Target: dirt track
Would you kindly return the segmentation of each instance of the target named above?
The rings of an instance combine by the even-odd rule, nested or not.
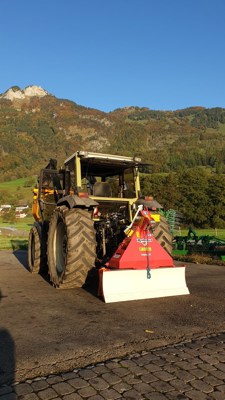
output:
[[[0,343],[1,375],[4,376],[6,370],[16,369],[16,379],[20,379],[53,373],[87,365],[96,362],[144,349],[151,349],[168,343],[172,343],[210,333],[221,332],[225,330],[225,268],[220,266],[188,265],[185,276],[192,295],[121,303],[106,304],[83,289],[76,289],[64,291],[56,290],[39,275],[31,275],[26,268],[26,252],[19,252],[1,251],[0,256],[0,289],[1,293],[0,312]]]

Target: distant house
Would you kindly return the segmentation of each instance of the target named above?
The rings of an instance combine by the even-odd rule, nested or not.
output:
[[[6,204],[2,204],[4,205],[0,205],[0,215],[2,215],[10,211],[12,207],[12,205]]]
[[[16,213],[16,218],[24,218],[28,215],[25,213],[23,213],[19,212],[21,213]]]
[[[29,208],[29,206],[27,205],[18,205],[20,206],[16,206],[15,210],[16,218],[23,218],[27,216],[27,212]]]

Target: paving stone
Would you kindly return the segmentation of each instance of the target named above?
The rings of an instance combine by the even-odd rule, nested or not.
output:
[[[145,394],[145,397],[150,400],[167,400],[167,396],[166,398],[162,393],[148,393],[150,394]]]
[[[200,391],[194,390],[190,390],[192,391],[187,392],[187,394],[186,394],[188,398],[188,399],[195,400],[211,400],[211,399],[207,394],[203,393]]]
[[[138,400],[143,399],[143,398],[142,394],[133,389],[129,390],[127,392],[123,393],[123,398],[125,398],[131,400]]]
[[[66,382],[59,382],[61,383],[57,383],[53,385],[52,386],[53,390],[55,390],[58,394],[62,396],[65,395],[72,393],[74,390],[74,389],[71,385]]]
[[[106,362],[106,364],[107,368],[111,369],[118,368],[118,363],[114,362],[110,361],[112,362]]]
[[[99,395],[95,395],[90,397],[89,396],[89,400],[103,400],[105,399],[101,396]]]
[[[106,366],[100,365],[98,366],[96,366],[91,370],[98,375],[105,374],[103,373],[108,373],[112,370],[110,368],[109,370]]]
[[[145,369],[149,372],[153,372],[160,371],[162,370],[161,366],[160,366],[153,364],[150,363],[149,365],[145,365]]]
[[[137,365],[141,367],[149,363],[150,362],[143,357],[136,357],[134,358],[133,359],[133,360],[136,364]],[[157,357],[154,358],[157,359]]]
[[[189,354],[194,357],[196,357],[200,355],[201,354],[201,350],[197,351],[196,349],[191,349],[186,347],[185,350],[185,352]]]
[[[190,362],[185,361],[181,361],[174,364],[179,368],[182,369],[189,371],[196,368],[196,366]]]
[[[159,392],[166,393],[171,391],[175,389],[168,383],[163,381],[158,381],[160,380],[153,382],[152,381],[151,385],[155,390]]]
[[[112,400],[116,399],[121,398],[120,392],[119,394],[118,391],[115,390],[111,388],[111,389],[104,390],[100,392],[102,397],[106,400]]]
[[[79,377],[79,376],[77,372],[69,372],[61,374],[62,379],[66,380],[73,379]],[[58,382],[53,382],[56,383]]]
[[[20,397],[19,398],[19,399],[24,400],[39,400],[39,396],[38,398],[37,394],[33,393],[29,393],[31,394],[24,395]]]
[[[89,384],[88,382],[80,378],[73,378],[75,379],[68,380],[67,383],[76,389],[80,389],[88,386]]]
[[[186,345],[182,344],[182,345],[180,344],[172,346],[169,349],[171,350],[166,352],[169,352],[178,356],[181,358],[182,358],[183,352],[184,351],[186,352],[188,348],[188,346],[187,348],[188,343],[184,344]],[[196,349],[192,349],[192,351],[196,351]]]
[[[199,348],[202,346],[198,346],[200,345],[194,341],[193,341],[189,343],[186,343],[185,347],[190,349],[199,350]]]
[[[209,395],[213,397],[210,397],[215,400],[224,400],[224,393],[223,393],[219,391],[216,391],[212,393]]]
[[[123,377],[129,374],[131,372],[126,368],[124,367],[121,367],[113,369],[113,373],[117,374],[118,376]]]
[[[79,394],[74,392],[75,393],[68,394],[70,395],[63,396],[63,400],[82,400],[82,398]]]
[[[102,377],[105,381],[106,381],[111,385],[113,385],[120,382],[121,380],[121,378],[117,375],[111,372],[112,373],[108,372],[110,373],[103,374]]]
[[[225,363],[218,363],[216,366],[216,368],[224,372],[225,372]]]
[[[134,358],[133,360],[137,365],[142,366],[149,364],[149,362],[154,361],[152,360],[156,361],[160,358],[158,357],[157,356],[152,354],[148,354],[148,355],[140,357]]]
[[[157,359],[163,357],[167,354],[165,347],[164,349],[161,349],[153,350],[152,354],[154,354],[156,360]]]
[[[169,381],[175,378],[174,377],[173,375],[168,373],[168,372],[161,370],[163,371],[157,371],[153,373],[158,379],[165,381]]]
[[[225,384],[223,385],[217,386],[216,389],[224,393],[225,393]]]
[[[134,361],[130,360],[122,360],[120,363],[121,366],[127,368],[136,366],[136,363]]]
[[[192,352],[195,354],[190,354],[187,350],[186,352],[186,347],[183,351],[182,349],[182,353],[181,356],[182,354],[182,359],[185,360],[189,360],[191,358],[196,357],[196,352]]]
[[[98,375],[91,369],[84,369],[79,372],[80,377],[87,380],[93,378],[94,378]]]
[[[142,381],[142,379],[141,378],[131,374],[128,375],[127,374],[124,378],[123,376],[123,381],[131,385],[139,383],[143,382]]]
[[[190,384],[191,384],[193,388],[205,393],[211,393],[213,391],[213,387],[210,385],[206,383],[202,380],[197,379],[195,380],[190,382]]]
[[[180,360],[180,358],[176,355],[172,354],[168,354],[165,356],[165,360],[170,363],[177,362],[181,361]],[[190,356],[191,358],[191,355]]]
[[[218,348],[218,343],[210,343],[206,344],[205,348],[212,350],[216,350],[217,352]]]
[[[217,353],[216,358],[217,356],[217,358],[221,363],[225,363],[225,352],[223,353]]]
[[[211,356],[206,354],[202,354],[198,357],[205,362],[210,364],[213,365],[219,364],[219,363],[218,359],[214,356]]]
[[[33,392],[32,386],[27,383],[22,383],[15,386],[15,391],[18,396],[25,395]]]
[[[32,387],[34,391],[38,391],[46,389],[48,386],[49,388],[49,385],[47,381],[48,380],[38,380],[40,381],[36,381],[31,383],[31,387]]]
[[[154,381],[157,381],[158,379],[156,376],[151,373],[148,373],[140,377],[142,381],[144,381],[146,383],[150,383]],[[160,370],[159,372],[161,372]]]
[[[61,376],[50,376],[52,377],[47,377],[46,381],[50,384],[48,385],[51,385],[62,381],[62,380]]]
[[[94,378],[89,380],[90,385],[91,385],[97,390],[101,390],[108,389],[109,385],[109,383],[103,379],[99,377]]]
[[[167,363],[167,361],[166,360],[162,358],[158,358],[158,359],[152,361],[152,363],[158,366],[162,367],[166,365]]]
[[[202,348],[201,351],[201,355],[204,355],[205,354],[209,356],[215,356],[215,350],[216,349],[211,349],[206,346],[207,347]],[[218,357],[218,353],[217,355],[216,353],[216,357]],[[219,344],[215,345],[218,346],[218,345]],[[217,353],[217,350],[216,352]]]
[[[136,391],[142,394],[148,393],[152,391],[152,387],[148,384],[143,382],[144,383],[140,383],[136,384],[133,386]]]
[[[169,373],[175,373],[173,372],[177,371],[177,367],[175,365],[171,364],[168,364],[164,366],[163,369],[165,371]]]
[[[185,392],[192,389],[192,388],[189,383],[185,383],[183,380],[179,379],[175,379],[171,381],[170,382],[171,386],[175,389],[181,392]]]
[[[16,383],[11,386],[0,386],[0,400],[81,400],[85,399],[94,400],[126,399],[139,400],[143,399],[158,400],[225,400],[225,348],[224,344],[225,334],[223,334],[173,346],[161,348],[155,351],[143,351],[122,359],[113,359],[105,363],[99,363],[95,365],[59,375],[54,374],[44,377],[26,380],[22,383]]]
[[[215,370],[216,370],[215,366],[205,363],[201,364],[200,363],[198,367],[205,371],[209,372]]]
[[[131,389],[131,386],[125,382],[121,382],[113,386],[113,389],[117,391],[118,393],[122,393]]]
[[[79,395],[84,398],[88,398],[96,394],[97,393],[95,389],[93,387],[89,386],[78,390]]]
[[[143,375],[143,374],[149,372],[143,367],[137,366],[135,367],[129,367],[128,369],[131,374],[138,376]]]
[[[174,392],[167,393],[167,399],[170,400],[189,400],[189,398],[185,395],[184,394],[179,392],[180,391],[172,391]]]
[[[52,388],[48,388],[44,390],[37,393],[40,399],[43,400],[50,400],[55,398],[59,396],[58,395]]]
[[[225,380],[225,372],[223,372],[219,370],[212,370],[214,371],[210,371],[210,375],[212,375],[219,379],[224,380]]]
[[[195,369],[190,371],[191,375],[193,375],[193,376],[198,378],[201,379],[208,375],[208,372],[207,372],[203,370],[198,368],[199,369]]]
[[[202,364],[203,362],[204,361],[199,358],[195,357],[196,358],[191,358],[188,360],[186,359],[187,362],[189,362],[195,366],[199,364]]]
[[[209,375],[207,376],[202,380],[213,387],[221,385],[224,383],[223,380],[221,380],[211,375]]]
[[[178,378],[184,381],[185,382],[190,382],[190,381],[195,379],[196,378],[192,375],[192,371],[193,371],[192,369],[190,374],[188,371],[180,369],[178,369],[176,370],[174,375]]]

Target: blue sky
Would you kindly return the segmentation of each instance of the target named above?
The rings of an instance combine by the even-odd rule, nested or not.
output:
[[[82,105],[107,111],[126,106],[148,107],[152,109],[171,110],[198,105],[209,107],[225,107],[225,0],[219,0],[2,0],[0,4],[0,94],[15,84],[23,88],[32,84],[39,85],[58,97],[72,100]]]

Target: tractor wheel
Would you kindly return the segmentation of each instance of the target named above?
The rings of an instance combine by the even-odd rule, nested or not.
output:
[[[172,235],[170,231],[169,225],[165,217],[165,216],[160,215],[160,222],[157,224],[156,225],[153,232],[155,238],[164,249],[165,249],[171,256],[173,247],[172,240]]]
[[[64,289],[77,287],[81,287],[85,283],[89,270],[94,266],[96,255],[96,233],[94,227],[94,223],[89,212],[82,209],[69,209],[65,206],[56,208],[49,224],[48,239],[48,247],[47,251],[48,259],[48,264],[50,279],[52,283],[55,287]]]
[[[46,256],[45,243],[42,243],[42,241],[41,236],[43,239],[43,235],[41,234],[42,230],[41,226],[36,226],[34,225],[31,229],[29,234],[28,245],[28,263],[30,272],[34,273],[38,273],[43,271],[46,266]]]

